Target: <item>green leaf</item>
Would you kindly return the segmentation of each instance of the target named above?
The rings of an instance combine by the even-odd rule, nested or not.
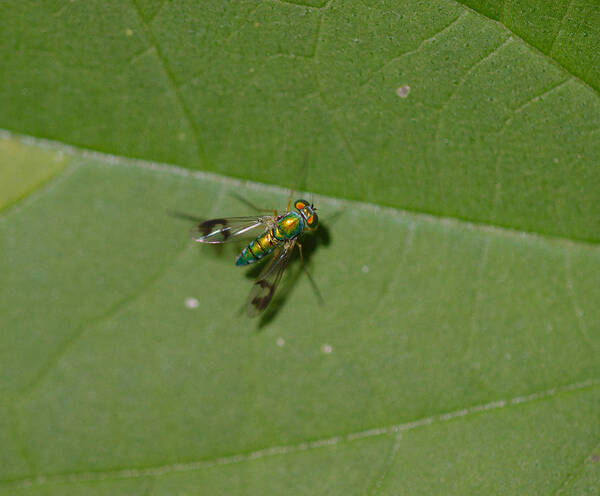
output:
[[[117,154],[173,163],[290,187],[296,166],[308,150],[315,165],[310,172],[310,189],[319,193],[519,229],[585,240],[600,241],[600,211],[596,170],[600,148],[597,132],[600,112],[600,21],[596,2],[510,2],[473,1],[474,12],[451,0],[393,2],[313,0],[304,5],[278,0],[182,2],[130,1],[46,2],[42,5],[14,0],[4,2],[0,25],[0,74],[0,127]],[[406,99],[396,95],[401,86],[411,87]],[[490,19],[506,20],[508,27]]]
[[[0,211],[34,191],[62,170],[69,159],[62,153],[50,150],[25,148],[9,140],[1,140],[0,145],[0,155],[3,159],[0,163]]]
[[[183,2],[106,0],[95,2],[4,2],[0,22],[0,264],[0,494],[592,494],[598,486],[600,380],[600,283],[599,65],[600,23],[594,2],[438,2],[234,1]],[[233,266],[237,246],[198,246],[187,237],[190,222],[168,215],[173,211],[203,217],[252,214],[236,194],[261,207],[283,209],[293,185],[313,193],[323,225],[302,240],[308,266],[326,302],[321,306],[297,259],[291,263],[275,301],[261,320],[247,320],[242,311],[255,273]]]

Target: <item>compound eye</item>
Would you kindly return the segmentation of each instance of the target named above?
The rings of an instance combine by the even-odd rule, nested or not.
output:
[[[306,207],[306,203],[304,201],[300,200],[299,200],[295,202],[295,208],[300,211]]]

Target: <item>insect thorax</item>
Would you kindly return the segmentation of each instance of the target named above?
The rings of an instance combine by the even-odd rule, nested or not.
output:
[[[290,211],[278,220],[275,232],[276,237],[283,241],[295,238],[297,236],[304,230],[304,222],[300,214]]]

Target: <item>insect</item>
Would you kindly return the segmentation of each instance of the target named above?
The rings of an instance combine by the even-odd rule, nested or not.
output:
[[[238,255],[235,262],[238,267],[254,263],[272,254],[271,259],[261,272],[253,286],[246,305],[246,313],[251,317],[257,316],[266,309],[273,297],[295,246],[299,248],[303,268],[302,246],[298,241],[299,236],[306,230],[313,231],[317,229],[319,222],[315,206],[303,199],[296,199],[291,210],[292,190],[285,212],[280,215],[273,209],[273,215],[246,217],[217,218],[205,221],[193,227],[191,233],[194,240],[201,243],[220,244],[251,237],[254,238]]]

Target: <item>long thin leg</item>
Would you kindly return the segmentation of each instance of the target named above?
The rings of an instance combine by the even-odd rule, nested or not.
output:
[[[299,249],[299,252],[301,264],[303,269],[306,270],[303,257],[302,247],[301,243],[297,242],[296,243]]]
[[[288,212],[290,211],[290,207],[294,192],[295,188],[296,187],[293,187],[290,192],[290,193],[286,210],[286,212]]]
[[[306,273],[313,288],[321,305],[324,304],[324,300],[319,289],[318,288],[312,276],[304,264],[304,260],[302,250],[302,246],[298,241],[296,243],[299,249],[300,259],[302,268]]]
[[[261,280],[267,273],[273,264],[275,260],[279,257],[280,250],[279,246],[278,248],[275,248],[274,252],[269,261],[267,265],[264,267],[259,276],[257,282]]]

